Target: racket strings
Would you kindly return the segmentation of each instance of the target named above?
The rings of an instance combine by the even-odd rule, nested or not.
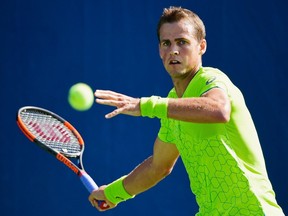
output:
[[[72,154],[81,152],[81,147],[77,138],[72,131],[67,128],[62,122],[50,115],[48,115],[39,111],[35,111],[29,110],[29,112],[23,112],[20,114],[22,120],[26,126],[29,131],[41,142],[50,147],[56,150],[65,154]]]

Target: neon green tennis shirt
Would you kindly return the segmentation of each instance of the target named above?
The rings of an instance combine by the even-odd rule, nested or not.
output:
[[[255,127],[241,92],[229,79],[224,73],[217,69],[208,67],[204,67],[199,70],[190,83],[185,92],[182,98],[191,97],[199,97],[206,92],[213,88],[220,88],[227,92],[231,102],[231,115],[229,123],[194,123],[181,121],[170,119],[161,119],[161,127],[158,135],[159,139],[165,142],[175,144],[179,151],[189,177],[191,190],[195,194],[199,209],[198,216],[283,216],[284,214],[276,202],[275,195],[267,175],[264,159]],[[174,87],[169,93],[168,98],[177,98]]]

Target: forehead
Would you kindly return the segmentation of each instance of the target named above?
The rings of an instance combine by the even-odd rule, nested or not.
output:
[[[193,38],[194,34],[194,28],[191,22],[187,19],[183,19],[181,20],[176,22],[170,23],[164,23],[161,27],[159,32],[160,34],[160,40],[170,40],[176,38]]]

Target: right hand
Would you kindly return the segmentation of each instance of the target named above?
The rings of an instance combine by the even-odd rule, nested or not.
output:
[[[104,193],[104,189],[107,187],[105,185],[100,187],[99,188],[98,190],[94,190],[90,195],[89,198],[88,198],[92,206],[99,210],[100,211],[106,211],[116,207],[117,205],[114,204],[109,201],[106,197]],[[104,205],[105,208],[100,208],[98,201],[103,201],[108,205],[107,209]]]

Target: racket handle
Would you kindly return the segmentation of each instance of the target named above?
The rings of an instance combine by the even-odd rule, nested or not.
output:
[[[90,194],[95,190],[97,190],[99,188],[92,178],[85,172],[83,170],[81,173],[80,179]],[[109,205],[104,201],[97,200],[98,204],[98,205],[101,209],[105,209],[109,208]]]
[[[89,193],[92,193],[93,191],[98,189],[99,188],[92,178],[85,172],[81,172],[80,180],[81,180],[84,186],[85,186]]]

